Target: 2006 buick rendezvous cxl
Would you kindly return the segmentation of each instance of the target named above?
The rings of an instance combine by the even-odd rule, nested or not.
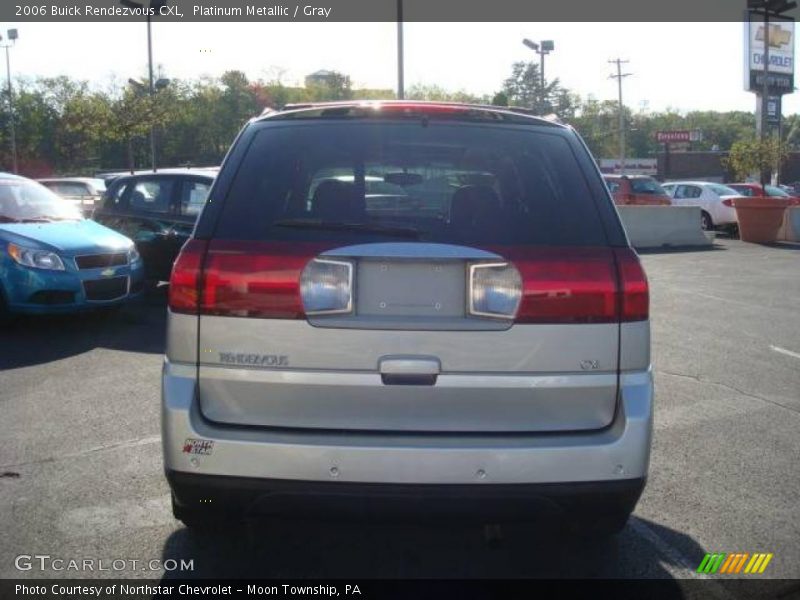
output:
[[[648,470],[653,400],[646,276],[628,241],[600,173],[582,140],[571,128],[502,108],[449,104],[396,102],[293,105],[247,123],[227,156],[193,234],[174,265],[170,283],[168,339],[163,372],[163,441],[166,473],[172,490],[175,516],[191,527],[245,514],[380,513],[398,511],[477,517],[489,522],[530,517],[555,509],[569,527],[600,534],[621,530],[640,496]]]

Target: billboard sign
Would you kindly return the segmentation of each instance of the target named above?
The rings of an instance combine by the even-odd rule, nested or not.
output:
[[[626,158],[624,173],[630,175],[646,175],[655,176],[657,173],[657,159],[651,158]],[[599,166],[602,173],[607,174],[618,174],[622,173],[621,164],[618,159],[599,159]]]
[[[764,44],[767,38],[769,50],[768,83],[771,93],[782,94],[793,92],[795,64],[794,48],[795,24],[793,20],[770,20],[768,33],[761,16],[749,13],[749,19],[744,22],[745,62],[745,90],[759,92],[763,89],[765,55]]]

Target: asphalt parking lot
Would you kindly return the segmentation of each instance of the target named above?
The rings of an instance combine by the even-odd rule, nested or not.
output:
[[[159,390],[165,319],[165,293],[157,289],[141,302],[118,313],[17,320],[1,335],[0,371],[0,577],[49,577],[80,574],[15,570],[14,559],[18,554],[46,554],[61,558],[194,559],[194,572],[182,574],[132,569],[96,575],[147,578],[167,576],[290,577],[594,577],[691,578],[705,552],[771,552],[775,555],[763,577],[800,578],[800,265],[800,245],[760,246],[722,239],[709,251],[644,254],[643,259],[651,282],[653,341],[657,407],[650,480],[632,521],[620,536],[598,544],[542,536],[535,525],[503,529],[501,540],[488,541],[480,526],[299,522],[251,523],[240,531],[202,535],[190,533],[171,517],[167,485],[162,474],[159,423]],[[723,597],[730,591],[721,576],[711,584],[709,595]]]

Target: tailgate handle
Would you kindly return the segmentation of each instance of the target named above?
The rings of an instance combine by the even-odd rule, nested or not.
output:
[[[379,371],[381,375],[382,382],[386,385],[435,385],[441,366],[438,358],[428,357],[387,357],[379,360]]]

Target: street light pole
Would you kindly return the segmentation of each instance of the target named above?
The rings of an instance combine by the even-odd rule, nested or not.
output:
[[[10,62],[10,48],[18,37],[17,29],[11,29],[7,31],[8,37],[8,42],[3,45],[6,55],[7,85],[9,119],[9,130],[11,146],[12,164],[12,172],[18,174],[18,164],[16,138],[15,121]],[[1,41],[3,36],[0,36]]]
[[[621,68],[622,64],[630,62],[619,58],[607,62],[617,65],[617,73],[608,77],[617,79],[618,85],[619,130],[619,152],[620,174],[624,174],[625,168],[625,153],[626,155],[625,140],[624,108],[622,92],[622,82],[623,78],[632,75],[629,73],[622,73]]]
[[[543,40],[539,43],[534,42],[527,38],[523,40],[523,44],[527,47],[535,51],[540,57],[540,99],[539,99],[541,107],[544,109],[547,103],[545,84],[545,57],[549,52],[554,50],[554,42],[551,40]]]
[[[148,61],[149,83],[149,92],[152,109],[154,103],[155,89],[154,82],[153,61],[152,44],[151,21],[153,15],[160,11],[161,7],[167,5],[167,0],[150,0],[149,5],[149,9],[145,11],[146,15],[147,31]],[[154,172],[157,170],[156,163],[156,153],[155,126],[151,120],[150,133],[150,145],[151,167]],[[144,5],[133,0],[119,0],[121,5],[131,8],[143,9]]]
[[[404,99],[404,50],[403,27],[403,0],[397,0],[397,65],[398,71],[397,75],[398,79],[397,98],[401,100]]]

